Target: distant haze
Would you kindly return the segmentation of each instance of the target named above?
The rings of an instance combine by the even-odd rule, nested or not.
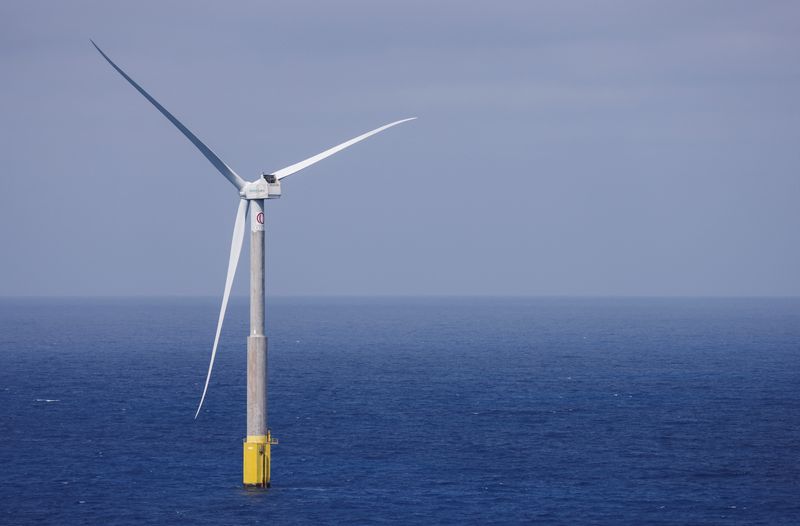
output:
[[[246,179],[286,166],[384,123],[415,115],[420,119],[382,133],[283,181],[283,197],[267,208],[267,293],[282,295],[800,295],[800,5],[796,2],[477,2],[32,2],[7,0],[0,4],[0,153],[0,295],[219,295],[222,291],[238,195],[181,134],[105,63],[88,41],[91,37],[124,69]],[[247,293],[246,248],[234,292]]]

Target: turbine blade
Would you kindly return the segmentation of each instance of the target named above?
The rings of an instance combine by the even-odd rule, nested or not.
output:
[[[416,117],[412,117],[394,122],[388,124],[354,138],[307,159],[284,168],[273,173],[278,180],[297,172],[326,158],[352,145],[389,128],[408,121],[416,119]]]
[[[119,73],[138,91],[152,104],[196,146],[218,171],[232,183],[239,191],[247,183],[237,174],[177,119],[151,96],[121,69],[91,40],[90,41],[93,45],[108,63]]]
[[[211,357],[203,391],[199,405],[194,418],[197,418],[202,407],[208,388],[213,367],[224,318],[243,242],[245,222],[249,205],[249,201],[245,200],[241,200],[237,211],[232,240],[225,286]]]

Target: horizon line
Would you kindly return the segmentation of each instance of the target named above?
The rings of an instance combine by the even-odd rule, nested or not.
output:
[[[800,294],[638,294],[267,294],[266,299],[375,299],[800,299]],[[0,300],[15,299],[219,299],[220,295],[200,294],[155,294],[145,295],[141,294],[129,295],[123,294],[55,295],[31,294],[29,295],[0,295]],[[249,295],[231,295],[231,299],[249,299]]]

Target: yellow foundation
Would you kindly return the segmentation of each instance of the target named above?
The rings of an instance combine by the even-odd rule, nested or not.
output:
[[[251,487],[270,487],[271,445],[278,442],[272,439],[269,430],[267,435],[262,435],[248,436],[243,444],[243,485]]]

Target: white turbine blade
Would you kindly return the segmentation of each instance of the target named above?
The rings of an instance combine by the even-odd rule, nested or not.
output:
[[[203,391],[199,405],[194,418],[198,416],[205,398],[209,384],[224,318],[234,277],[238,262],[243,242],[245,222],[249,205],[249,201],[245,200],[241,200],[237,211],[232,240],[225,286],[211,357]]]
[[[168,111],[153,98],[110,59],[94,42],[90,40],[99,53],[103,56],[114,69],[119,73],[191,141],[222,175],[228,179],[240,191],[246,183],[241,177],[237,174],[210,149]]]
[[[412,117],[394,122],[388,124],[359,136],[307,159],[284,168],[272,174],[280,179],[297,172],[330,156],[352,145],[389,128],[402,123],[416,119],[416,117]]]

